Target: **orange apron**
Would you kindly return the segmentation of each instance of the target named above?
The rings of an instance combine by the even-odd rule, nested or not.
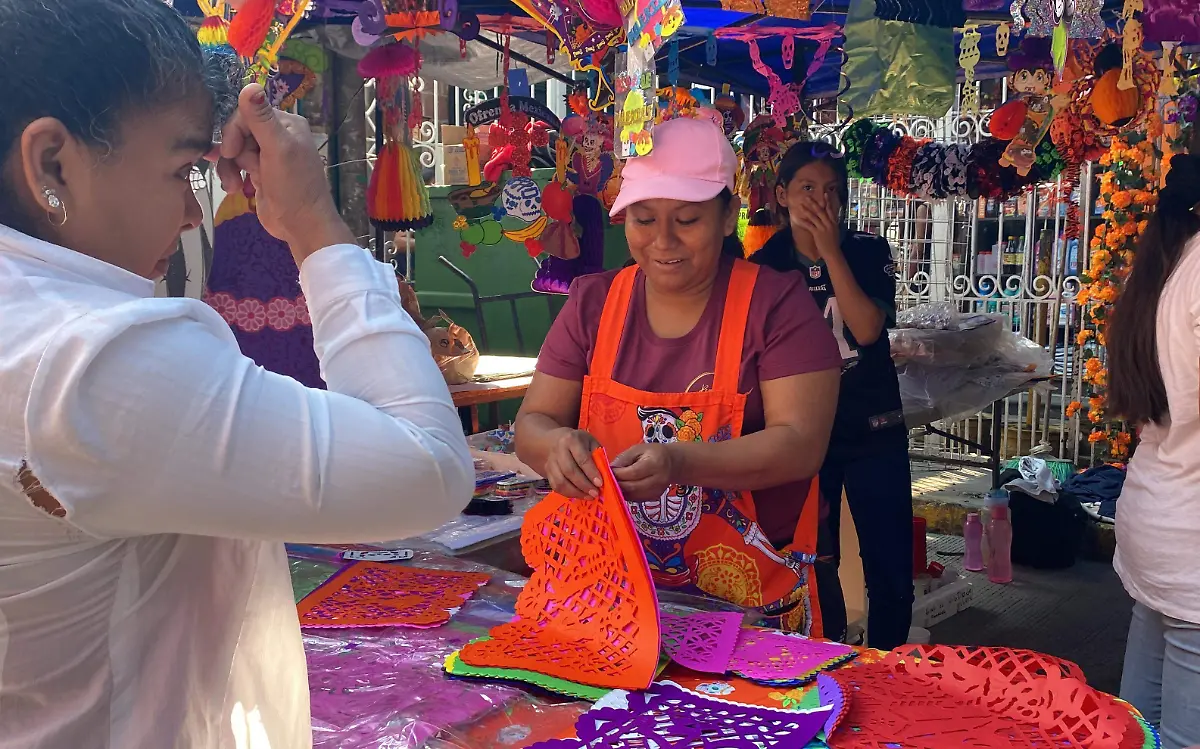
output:
[[[659,500],[629,505],[656,585],[673,590],[715,597],[744,607],[760,609],[770,625],[812,636],[822,635],[813,563],[815,559],[819,500],[817,478],[812,479],[804,504],[792,543],[780,551],[774,548],[758,523],[752,493],[673,484]],[[639,442],[720,441],[736,438],[742,434],[746,396],[738,392],[744,332],[759,266],[737,259],[733,267],[724,307],[711,391],[687,393],[660,393],[640,391],[615,381],[612,376],[638,269],[635,265],[622,270],[611,285],[603,310],[589,373],[584,379],[579,428],[590,432],[613,457]]]

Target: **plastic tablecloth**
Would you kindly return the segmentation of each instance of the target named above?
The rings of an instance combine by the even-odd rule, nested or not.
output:
[[[314,746],[343,749],[447,749],[521,747],[539,741],[570,734],[576,719],[590,704],[568,701],[502,684],[450,679],[441,670],[446,655],[512,617],[516,598],[525,579],[499,570],[418,549],[413,560],[402,564],[424,568],[485,572],[492,576],[490,582],[462,607],[449,624],[432,629],[386,628],[305,629],[304,646],[308,661]],[[288,546],[297,601],[343,566],[337,549]]]

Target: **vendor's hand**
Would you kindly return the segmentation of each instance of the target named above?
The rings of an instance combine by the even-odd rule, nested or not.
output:
[[[834,201],[827,199],[821,200],[806,197],[795,206],[789,208],[789,213],[794,223],[812,234],[816,247],[822,258],[827,258],[833,253],[840,251],[841,233],[837,207]]]
[[[270,105],[262,87],[252,83],[241,92],[237,113],[224,127],[217,171],[226,192],[243,189],[244,172],[254,186],[258,219],[271,235],[288,243],[298,264],[318,249],[337,244],[355,244],[355,237],[341,218],[333,201],[324,165],[317,151],[308,122],[304,118],[276,110]]]
[[[611,463],[612,470],[626,500],[633,502],[642,502],[658,499],[675,480],[676,459],[669,445],[640,443],[631,447],[616,457]]]
[[[586,431],[573,429],[564,431],[548,455],[545,466],[545,477],[554,491],[568,498],[594,498],[599,496],[599,489],[604,484],[600,473],[592,458],[592,452],[600,446],[596,439]]]

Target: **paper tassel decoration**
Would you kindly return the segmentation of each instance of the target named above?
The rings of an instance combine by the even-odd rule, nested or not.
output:
[[[274,0],[246,0],[230,23],[228,33],[228,42],[241,57],[253,58],[265,42],[274,18],[275,4]]]
[[[432,225],[433,217],[428,191],[422,178],[418,156],[407,144],[391,141],[384,146],[376,161],[367,192],[368,214],[372,224],[385,231],[402,231],[419,229]]]

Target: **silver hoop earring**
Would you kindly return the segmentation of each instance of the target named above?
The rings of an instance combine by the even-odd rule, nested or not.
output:
[[[62,227],[68,222],[68,214],[66,205],[57,195],[53,189],[47,187],[42,190],[48,207],[47,216],[49,222],[56,227]],[[62,215],[61,220],[57,220],[57,214],[60,210]]]

